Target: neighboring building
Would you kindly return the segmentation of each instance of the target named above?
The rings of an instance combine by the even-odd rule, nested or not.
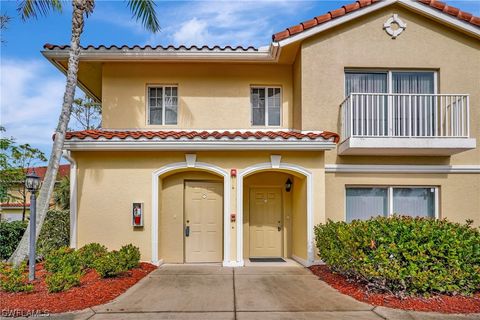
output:
[[[22,220],[24,208],[25,208],[25,218],[28,218],[30,210],[30,193],[26,190],[26,197],[27,203],[25,203],[21,200],[19,200],[8,202],[0,203],[0,220],[13,221]],[[57,183],[63,178],[70,174],[70,165],[66,164],[67,165],[60,165],[57,176]],[[42,182],[44,178],[46,173],[47,167],[45,166],[39,167],[27,168],[26,171],[30,173],[30,172],[34,171],[40,178]],[[19,182],[19,187],[14,189],[15,190],[10,190],[10,193],[14,193],[16,197],[21,198],[22,196],[18,190],[22,187],[23,182]],[[55,205],[52,200],[51,207]]]
[[[159,263],[223,262],[224,266],[241,266],[248,257],[290,257],[308,266],[316,260],[313,230],[316,224],[332,220],[347,220],[395,213],[447,219],[460,222],[471,219],[480,224],[480,150],[475,146],[480,133],[480,18],[439,2],[427,1],[386,0],[382,1],[358,1],[275,34],[268,47],[194,47],[88,46],[81,50],[79,83],[92,97],[102,102],[102,130],[69,132],[65,144],[66,156],[72,163],[72,246],[79,247],[90,242],[99,242],[115,249],[128,242],[140,247],[143,259]],[[43,55],[65,73],[69,47],[47,44]]]

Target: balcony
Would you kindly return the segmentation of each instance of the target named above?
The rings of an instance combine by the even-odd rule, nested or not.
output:
[[[338,155],[376,155],[405,156],[409,155],[424,156],[447,156],[476,148],[476,140],[470,137],[469,96],[457,94],[400,94],[352,93],[341,103],[341,117],[342,131],[341,142],[338,149]]]

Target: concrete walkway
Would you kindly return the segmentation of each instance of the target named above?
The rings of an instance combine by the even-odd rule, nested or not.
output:
[[[312,274],[309,270],[299,266],[287,267],[264,267],[224,268],[218,266],[192,265],[161,266],[113,302],[80,312],[61,315],[52,318],[65,319],[117,320],[128,319],[210,319],[214,320],[219,319],[298,319],[375,320],[388,319],[392,320],[475,319],[480,319],[480,315],[446,315],[431,313],[408,312],[379,307],[375,308],[338,292]]]

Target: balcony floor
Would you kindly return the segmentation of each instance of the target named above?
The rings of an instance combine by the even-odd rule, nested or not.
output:
[[[355,137],[351,137],[338,144],[338,155],[355,155],[390,156],[448,156],[476,148],[476,139],[470,138],[446,137]]]

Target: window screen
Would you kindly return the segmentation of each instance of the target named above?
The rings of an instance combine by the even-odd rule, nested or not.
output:
[[[407,215],[417,217],[435,217],[435,188],[393,188],[393,213],[401,215]]]
[[[350,222],[357,219],[366,220],[374,216],[380,215],[384,216],[388,215],[388,188],[346,188],[346,221]]]

